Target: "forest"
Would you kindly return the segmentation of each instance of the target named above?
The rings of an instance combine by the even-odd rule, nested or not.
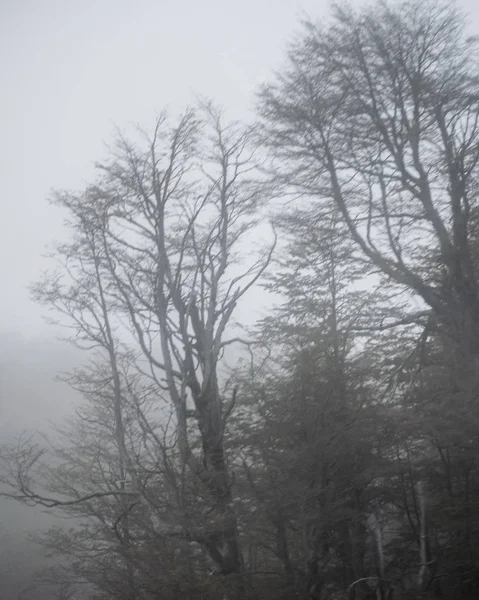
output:
[[[467,18],[453,3],[430,0],[376,1],[359,9],[337,3],[326,23],[305,20],[286,52],[282,68],[258,91],[254,123],[231,122],[213,100],[201,100],[182,112],[164,111],[151,128],[118,133],[93,182],[78,191],[58,190],[51,200],[65,216],[70,237],[52,252],[52,270],[31,286],[32,296],[65,331],[65,337],[83,352],[84,361],[63,379],[83,397],[73,417],[58,425],[54,439],[26,434],[0,448],[0,494],[30,506],[40,506],[63,519],[36,540],[54,560],[24,598],[39,597],[41,588],[58,600],[406,600],[429,598],[471,600],[479,597],[479,195],[479,68],[477,40],[468,34]],[[260,321],[250,318],[252,307],[265,299],[268,307]]]

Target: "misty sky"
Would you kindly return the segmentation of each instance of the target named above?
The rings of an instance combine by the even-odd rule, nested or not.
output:
[[[283,60],[285,49],[304,13],[320,18],[328,14],[330,2],[322,0],[22,0],[0,0],[0,140],[1,217],[0,222],[0,279],[3,292],[0,303],[0,330],[28,335],[47,335],[41,316],[46,311],[30,302],[27,286],[40,275],[47,264],[41,256],[47,243],[64,235],[59,212],[46,202],[51,188],[78,188],[92,178],[94,161],[102,158],[114,124],[122,128],[137,122],[147,126],[166,105],[177,111],[194,100],[195,93],[210,97],[225,107],[230,117],[241,118],[251,115],[255,90]],[[471,31],[479,32],[479,8],[474,8],[477,0],[461,0],[457,3],[471,14]]]

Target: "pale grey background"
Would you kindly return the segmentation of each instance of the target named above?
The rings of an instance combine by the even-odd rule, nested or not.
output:
[[[110,137],[114,124],[123,127],[132,122],[152,123],[155,116],[165,105],[177,110],[194,100],[195,92],[214,98],[235,118],[244,118],[252,107],[254,89],[281,63],[284,49],[303,11],[321,15],[326,13],[327,3],[314,0],[81,0],[2,0],[0,19],[0,72],[2,93],[0,99],[0,168],[1,194],[0,231],[0,282],[5,293],[1,299],[0,330],[16,331],[28,335],[45,332],[40,309],[29,301],[27,286],[45,268],[40,256],[46,243],[62,234],[61,215],[46,202],[51,187],[78,188],[93,175],[92,163],[104,155],[104,144]]]

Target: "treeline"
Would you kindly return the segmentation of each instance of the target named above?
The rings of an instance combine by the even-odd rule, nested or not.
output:
[[[478,233],[479,85],[476,41],[467,35],[464,18],[450,3],[409,1],[376,4],[357,11],[338,5],[326,26],[305,22],[280,74],[260,91],[256,124],[227,123],[215,105],[204,103],[176,119],[162,115],[151,132],[137,131],[131,139],[119,136],[95,183],[78,193],[59,192],[54,199],[66,215],[72,241],[58,246],[54,255],[61,266],[33,287],[34,297],[57,313],[60,324],[72,328],[71,341],[87,351],[85,365],[66,377],[85,401],[50,449],[31,438],[2,449],[4,493],[26,503],[50,507],[69,519],[39,540],[49,552],[61,558],[60,566],[41,575],[38,584],[55,584],[60,598],[99,600],[231,599],[392,600],[423,598],[471,599],[479,597],[479,246]],[[251,329],[237,322],[237,315],[256,302],[262,285],[275,301],[267,316]]]

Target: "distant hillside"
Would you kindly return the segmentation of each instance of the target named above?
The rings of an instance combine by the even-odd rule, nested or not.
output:
[[[74,348],[52,339],[29,339],[10,334],[0,333],[0,443],[11,442],[22,431],[47,431],[51,422],[61,422],[73,409],[77,395],[67,385],[53,381],[56,375],[76,365],[81,358]],[[28,534],[47,528],[55,523],[55,518],[38,507],[30,508],[8,499],[0,498],[0,600],[17,600],[19,592],[27,585],[34,572],[48,564],[42,549],[28,539]],[[49,598],[48,591],[36,590],[34,594],[26,597],[41,600]]]

